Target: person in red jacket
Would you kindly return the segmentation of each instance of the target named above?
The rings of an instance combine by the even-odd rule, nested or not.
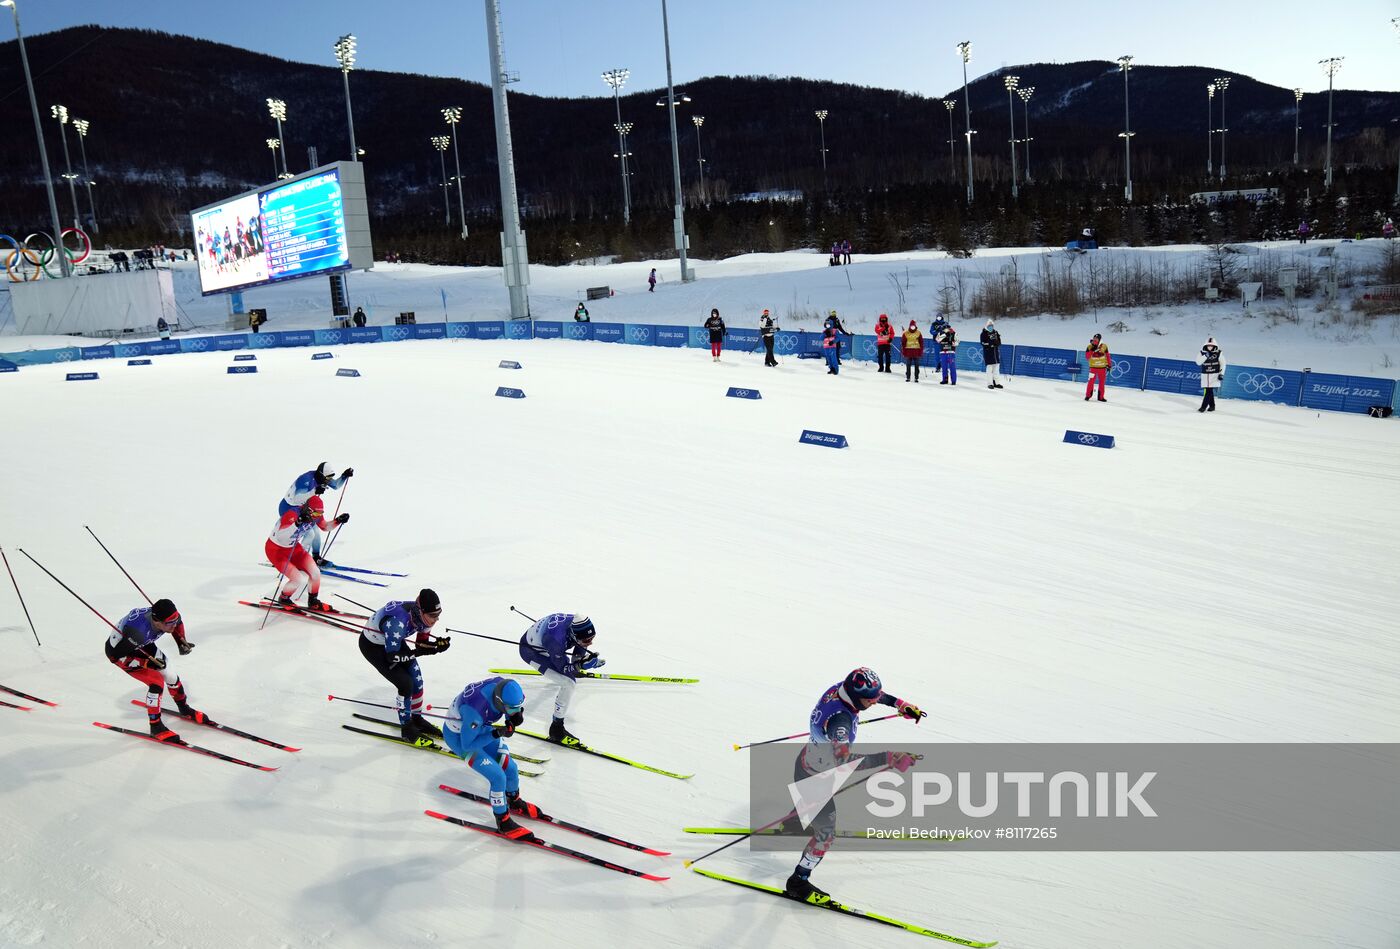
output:
[[[1095,333],[1085,350],[1085,356],[1088,364],[1089,374],[1086,390],[1085,401],[1091,400],[1095,382],[1098,384],[1098,401],[1107,401],[1104,394],[1107,374],[1112,365],[1112,360],[1107,346],[1102,341],[1101,335]]]
[[[908,328],[901,336],[901,349],[905,364],[906,374],[906,381],[910,381],[910,372],[912,366],[913,382],[918,383],[920,363],[924,353],[924,344],[922,334],[917,325],[916,321],[911,319]]]
[[[892,343],[895,335],[895,331],[886,314],[881,314],[875,326],[875,334],[877,346],[877,372],[891,373],[890,363]]]
[[[281,515],[265,544],[265,554],[286,580],[280,592],[279,604],[294,605],[293,596],[304,581],[308,583],[308,610],[320,612],[327,609],[318,599],[321,577],[319,569],[302,541],[312,526],[328,532],[331,526],[324,517],[324,505],[320,496],[313,496],[297,509],[290,509]],[[349,513],[343,513],[334,519],[335,524],[348,523]]]

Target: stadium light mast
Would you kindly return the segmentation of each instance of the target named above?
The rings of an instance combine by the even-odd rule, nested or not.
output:
[[[90,126],[90,121],[82,119],[74,118],[72,122],[79,138],[81,155],[83,166],[83,175],[89,201],[91,219],[94,233],[100,232],[97,219],[92,189],[94,183],[91,179],[85,148],[85,142]]]
[[[16,0],[0,0],[0,5],[11,8],[29,96],[51,216],[55,252],[59,258],[60,270],[63,277],[69,277],[72,273],[67,254],[61,248],[61,233],[62,229],[42,129],[40,113],[38,108],[23,35],[21,29]]]
[[[697,158],[699,170],[699,195],[701,203],[707,204],[705,196],[705,183],[703,151],[701,141],[701,128],[706,120],[704,115],[692,115],[692,122],[696,129],[697,147]]]
[[[1216,87],[1213,82],[1207,84],[1206,88],[1208,99],[1208,119],[1207,123],[1208,141],[1207,175],[1211,178],[1214,174],[1213,153],[1213,140],[1215,132],[1213,125],[1213,102],[1216,91]]]
[[[351,161],[359,161],[359,152],[356,145],[350,91],[348,83],[348,76],[354,65],[356,53],[357,38],[352,34],[347,34],[339,38],[333,46],[333,49],[343,75],[350,145]]]
[[[1030,163],[1030,143],[1032,139],[1029,133],[1029,124],[1028,105],[1036,87],[1030,86],[1018,89],[1017,93],[1023,101],[1023,123],[1025,150],[1024,178],[1029,185],[1031,180]]]
[[[271,150],[274,167],[274,179],[280,178],[279,164],[277,152],[281,145],[280,139],[276,138],[266,138],[267,147]]]
[[[1010,120],[1010,136],[1009,140],[1011,159],[1011,175],[1012,195],[1013,199],[1019,198],[1018,176],[1016,162],[1016,146],[1017,142],[1014,127],[1014,95],[1019,85],[1019,76],[1011,75],[1004,77],[1004,84],[1008,94],[1008,105]]]
[[[623,181],[625,218],[624,223],[630,223],[630,178],[635,172],[631,169],[630,134],[634,127],[634,123],[629,121],[614,125],[619,133],[622,151],[614,156],[624,160],[622,166],[626,176]]]
[[[529,275],[526,237],[521,225],[521,217],[516,182],[507,93],[508,84],[519,81],[518,74],[506,70],[499,0],[484,0],[487,24],[498,174],[501,202],[502,229],[500,235],[504,281],[509,294],[512,320],[525,320],[531,317],[528,296]]]
[[[829,110],[821,109],[814,112],[819,121],[820,135],[820,152],[822,161],[823,173],[823,183],[824,191],[828,190],[827,175],[827,150],[824,143],[824,124],[825,120],[829,115]]]
[[[1333,170],[1331,157],[1333,128],[1333,78],[1340,68],[1344,57],[1331,57],[1319,62],[1328,76],[1328,106],[1327,139],[1325,159],[1324,178],[1325,187],[1331,188],[1333,181]]]
[[[616,120],[614,127],[618,133],[618,154],[622,179],[624,204],[624,223],[630,226],[630,185],[627,164],[627,152],[620,110],[620,91],[630,75],[630,70],[623,68],[616,68],[603,73],[602,78],[613,90],[615,104]]]
[[[1293,163],[1296,167],[1299,163],[1299,136],[1301,127],[1300,120],[1300,105],[1303,94],[1301,88],[1296,88],[1292,91],[1295,99],[1295,144],[1293,156]]]
[[[447,226],[451,225],[449,196],[448,191],[448,182],[445,167],[445,153],[450,145],[450,140],[448,136],[437,135],[429,138],[435,149],[439,151],[442,181],[441,186],[444,200],[445,216],[445,222]]]
[[[1120,66],[1124,79],[1125,131],[1118,136],[1124,139],[1125,149],[1125,200],[1131,204],[1133,198],[1133,192],[1131,175],[1130,144],[1131,137],[1135,134],[1130,130],[1129,96],[1128,74],[1134,57],[1128,55],[1119,56],[1117,61]]]
[[[275,120],[277,129],[277,139],[280,143],[284,143],[282,124],[287,114],[285,101],[277,99],[269,98],[266,101],[270,115]],[[286,150],[282,147],[282,172],[284,176],[289,175],[286,160]]]
[[[52,105],[50,114],[59,122],[64,153],[66,173],[62,176],[68,181],[73,209],[73,228],[81,229],[80,213],[78,207],[75,182],[76,178],[72,171],[71,164],[71,159],[66,136],[66,128],[69,121],[69,114],[67,108],[62,105]]]
[[[975,133],[971,126],[971,118],[967,74],[967,66],[970,60],[972,45],[970,41],[964,41],[955,45],[961,57],[963,66],[965,122],[966,128],[967,180],[967,199],[970,205],[974,199],[973,167],[972,156],[972,137]]]
[[[1226,165],[1225,150],[1227,127],[1225,115],[1225,94],[1231,81],[1230,77],[1217,77],[1214,81],[1215,86],[1219,90],[1221,98],[1221,126],[1219,130],[1221,137],[1221,146],[1219,168],[1219,175],[1222,182],[1226,176]]]
[[[1395,202],[1400,205],[1400,159],[1397,160],[1397,180],[1395,196]],[[1395,17],[1390,20],[1391,25],[1399,36],[1400,34],[1400,17]]]
[[[459,217],[461,221],[461,236],[465,239],[468,235],[464,209],[464,201],[460,165],[459,148],[457,142],[457,126],[460,122],[463,111],[462,107],[448,107],[441,110],[444,119],[450,127],[456,174],[456,180],[459,199]]]
[[[949,137],[948,142],[950,150],[950,181],[956,181],[957,172],[956,167],[955,138],[953,114],[956,104],[955,100],[947,99],[941,100],[948,115],[949,127]]]
[[[684,204],[680,173],[679,146],[676,122],[676,108],[677,98],[674,90],[669,39],[669,24],[667,0],[662,0],[663,34],[667,75],[667,99],[671,106],[668,110],[673,164],[673,177],[675,197],[674,214],[674,234],[683,283],[693,281],[695,277],[694,272],[687,267],[687,246],[688,240],[684,227]]]

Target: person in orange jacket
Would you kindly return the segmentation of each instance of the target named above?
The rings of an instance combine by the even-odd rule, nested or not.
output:
[[[1102,335],[1095,333],[1085,350],[1085,356],[1088,363],[1089,375],[1086,391],[1085,402],[1091,399],[1096,380],[1098,385],[1098,401],[1106,402],[1104,391],[1108,372],[1112,365],[1112,360],[1108,347],[1102,341]]]
[[[891,373],[890,363],[892,343],[895,335],[895,331],[886,314],[881,313],[875,326],[875,334],[877,346],[877,372]]]
[[[919,369],[920,363],[924,353],[924,345],[922,333],[918,328],[917,322],[911,319],[908,328],[901,336],[901,349],[905,364],[906,374],[906,381],[910,381],[910,372],[912,366],[913,382],[918,383]]]

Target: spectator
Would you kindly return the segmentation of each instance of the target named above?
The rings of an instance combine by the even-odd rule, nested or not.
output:
[[[579,322],[586,323],[591,322],[589,313],[584,303],[580,300],[573,317],[575,322]]]
[[[657,280],[657,273],[656,268],[652,268],[648,278],[649,292],[654,292],[655,287]]]
[[[1382,227],[1382,236],[1387,239],[1392,239],[1395,235],[1395,226],[1391,218],[1388,217],[1385,221]]]
[[[843,264],[849,265],[851,262],[851,245],[850,240],[846,239],[842,241],[841,248]]]
[[[365,327],[367,323],[367,318],[362,306],[357,306],[353,315],[353,322],[356,327]]]
[[[1203,346],[1196,361],[1201,368],[1201,382],[1203,390],[1203,400],[1198,412],[1215,411],[1215,390],[1222,384],[1225,365],[1220,348],[1213,337],[1209,337]]]
[[[995,327],[994,321],[989,319],[980,335],[980,342],[989,380],[989,388],[997,389],[1004,388],[998,381],[1001,339],[999,332]]]
[[[906,382],[910,381],[911,366],[915,383],[919,382],[919,370],[924,351],[923,335],[918,328],[916,321],[911,319],[908,328],[901,336],[901,350],[904,361],[906,373]]]
[[[837,334],[843,334],[849,338],[853,335],[844,328],[836,312],[833,308],[830,312],[824,324],[824,328],[829,327],[834,329]],[[840,363],[840,341],[838,336],[835,346],[837,362]]]
[[[949,325],[946,324],[934,339],[939,348],[939,359],[942,379],[939,384],[949,384],[956,385],[956,358],[957,342],[955,330]]]
[[[712,355],[712,361],[719,362],[723,343],[723,337],[727,335],[727,328],[717,309],[712,309],[709,318],[705,321],[704,326],[709,332],[710,344]]]
[[[1111,355],[1107,346],[1102,341],[1101,334],[1095,333],[1085,350],[1085,354],[1088,364],[1089,376],[1086,390],[1085,401],[1090,401],[1094,387],[1096,380],[1098,385],[1098,401],[1106,402],[1104,391],[1108,371],[1112,365]]]
[[[1309,223],[1305,220],[1301,220],[1297,229],[1298,238],[1300,244],[1305,244],[1310,234],[1311,229]]]
[[[931,323],[929,337],[932,340],[936,340],[939,333],[950,325],[944,314],[940,312]]]
[[[891,348],[895,332],[886,314],[880,314],[875,327],[875,332],[877,347],[877,372],[890,373]]]
[[[255,312],[250,312],[248,315],[248,320],[250,327],[254,333],[259,333],[262,320],[260,318],[260,314]]]
[[[840,243],[835,240],[831,246],[831,255],[829,264],[833,266],[840,265],[841,260],[840,253]]]
[[[835,327],[829,324],[823,329],[823,347],[828,369],[828,374],[839,375],[839,339]]]
[[[170,328],[168,322],[163,317],[159,317],[156,325],[158,330],[159,338],[167,341],[170,337]]]
[[[777,328],[775,322],[768,309],[764,309],[760,318],[759,325],[761,335],[765,350],[765,367],[774,367],[778,365],[774,355],[774,344]]]

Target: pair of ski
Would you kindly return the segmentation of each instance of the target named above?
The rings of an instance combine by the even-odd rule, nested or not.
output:
[[[404,577],[408,574],[401,574],[369,570],[361,568],[346,567],[328,562],[318,569],[323,577],[329,577],[379,587],[386,587],[387,584],[371,580],[361,576],[351,574],[365,574],[390,577]],[[262,566],[273,567],[269,562],[263,562]]]
[[[511,842],[526,845],[627,875],[658,882],[669,880],[668,876],[653,874],[627,867],[535,837],[523,839],[507,837],[494,827],[455,817],[432,810],[425,810],[425,815]],[[529,818],[627,849],[655,856],[669,856],[668,852],[629,842],[605,833],[540,813],[537,817]],[[462,798],[486,805],[490,804],[489,799],[442,783],[439,788]]]
[[[399,735],[390,735],[350,725],[342,725],[343,729],[399,744],[403,746],[436,753],[455,758],[459,757],[449,749],[431,740],[426,744],[421,744],[410,741]],[[400,722],[384,720],[353,712],[354,718],[395,729],[400,727]],[[512,749],[509,753],[513,759],[534,764],[543,764],[550,759],[520,755]],[[543,772],[522,768],[517,764],[518,773],[523,776],[532,777],[540,777]]]
[[[148,733],[100,722],[92,722],[94,726],[128,735],[155,743],[183,749],[231,763],[266,772],[277,771],[277,767],[262,765],[193,744],[181,738],[170,741],[159,741]],[[301,749],[260,737],[244,731],[208,720],[201,723],[195,723],[175,710],[163,708],[162,712],[190,722],[291,753],[297,752]],[[145,703],[140,700],[132,700],[133,705],[145,707]]]
[[[694,678],[668,677],[603,673],[597,673],[586,671],[577,671],[576,678],[584,679],[647,682],[655,683],[682,684],[698,683],[700,679]],[[543,674],[535,669],[491,668],[487,670],[494,674],[516,676],[520,675],[529,676],[539,676]]]
[[[28,694],[4,685],[0,685],[0,690],[23,699],[39,704],[51,707],[57,707],[57,703],[51,702]],[[33,710],[32,708],[7,701],[0,701],[0,706],[28,712]]]
[[[240,599],[239,604],[266,611],[273,611],[312,620],[339,630],[358,634],[361,627],[368,617],[362,614],[347,613],[332,609],[319,612],[314,612],[299,606],[280,603],[276,601],[264,598],[261,602],[244,601]]]

